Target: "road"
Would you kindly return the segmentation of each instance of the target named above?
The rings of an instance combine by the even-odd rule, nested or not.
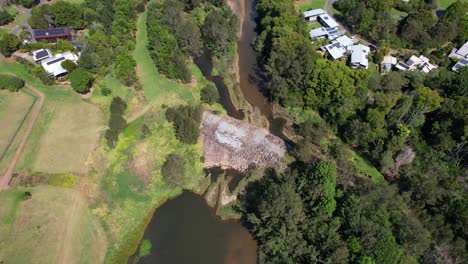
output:
[[[13,158],[10,163],[4,175],[0,179],[0,191],[6,188],[11,180],[14,168],[16,164],[19,159],[24,146],[31,132],[33,126],[38,116],[43,105],[45,99],[45,95],[34,87],[30,85],[26,84],[27,87],[35,93],[39,97],[39,101],[35,108],[35,109],[29,122],[22,138]]]

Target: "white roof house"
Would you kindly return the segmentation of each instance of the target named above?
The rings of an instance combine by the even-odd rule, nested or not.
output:
[[[318,16],[318,21],[324,26],[330,28],[335,28],[339,26],[339,24],[331,17],[327,14],[323,14]]]
[[[368,56],[370,52],[370,48],[361,44],[351,46],[351,65],[353,69],[363,68],[368,69],[369,64],[368,57]]]
[[[331,28],[319,27],[321,28],[312,29],[309,33],[311,39],[322,38],[326,37],[329,39],[334,39],[338,37],[340,33],[336,28]]]
[[[381,69],[383,73],[385,73],[389,72],[392,68],[393,66],[397,64],[397,58],[393,56],[384,56],[384,58],[381,63]]]
[[[408,61],[404,62],[399,61],[395,67],[396,68],[403,71],[409,71],[418,70],[418,68],[421,72],[428,73],[439,66],[435,65],[434,65],[430,63],[428,58],[422,55],[421,54],[418,58],[414,55],[412,55],[409,59]]]
[[[42,61],[41,63],[46,72],[50,73],[56,77],[67,73],[67,72],[61,65],[62,62],[66,60],[70,60],[74,62],[75,63],[77,62],[79,57],[75,54],[71,52],[66,52],[62,54],[58,54],[53,57],[51,57]]]
[[[348,47],[352,45],[356,42],[355,40],[348,37],[349,36],[344,35],[344,36],[339,37],[335,40],[339,43],[344,47]]]
[[[460,59],[468,58],[468,40],[461,48],[457,50],[458,49],[453,49],[449,56],[449,57],[458,59],[462,60]]]
[[[462,59],[455,64],[452,68],[453,71],[458,72],[462,69],[460,68],[467,67],[468,65],[468,58],[466,59]]]
[[[322,9],[312,9],[314,10],[310,10],[303,12],[303,15],[306,20],[311,21],[317,20],[317,17],[320,15],[326,14],[326,12]]]
[[[39,49],[41,50],[33,51],[33,57],[35,62],[41,61],[41,60],[49,58],[51,55],[52,57],[50,50],[46,49]]]
[[[334,61],[344,56],[347,52],[347,51],[346,47],[342,46],[338,41],[335,41],[330,44],[321,47],[322,50],[327,51]]]

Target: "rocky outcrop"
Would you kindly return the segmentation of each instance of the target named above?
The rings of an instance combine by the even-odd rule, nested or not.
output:
[[[249,124],[227,116],[219,116],[209,112],[204,112],[201,124],[201,133],[203,145],[204,163],[204,168],[209,168],[219,166],[224,169],[231,168],[243,172],[250,168],[270,166],[276,165],[284,155],[286,151],[285,143],[279,138],[269,133],[267,130],[255,127]]]

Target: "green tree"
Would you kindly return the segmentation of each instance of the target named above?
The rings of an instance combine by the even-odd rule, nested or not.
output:
[[[76,64],[73,61],[69,60],[66,60],[62,62],[61,65],[65,70],[68,70],[66,71],[70,73],[76,68]]]
[[[17,50],[20,44],[20,42],[17,36],[13,34],[7,33],[0,33],[0,53],[1,53],[7,57],[11,56],[13,52]]]
[[[74,90],[79,93],[86,93],[92,85],[93,79],[92,75],[87,72],[84,68],[78,67],[70,73],[70,77],[71,85]]]
[[[213,85],[206,85],[201,91],[201,101],[210,105],[215,103],[219,101],[219,94],[215,86]]]
[[[161,171],[164,178],[166,182],[172,186],[181,186],[183,185],[183,181],[185,177],[185,162],[183,158],[176,154],[169,154],[167,158],[162,167]]]
[[[10,75],[0,74],[0,90],[7,90],[11,92],[15,92],[24,87],[25,83],[23,80],[15,76]]]
[[[212,9],[205,18],[202,30],[203,39],[206,47],[213,53],[217,55],[222,55],[226,53],[235,43],[237,37],[238,21],[236,16],[231,12],[229,8],[225,8],[221,10],[219,9]]]
[[[0,9],[0,25],[3,25],[8,23],[14,20],[14,17],[7,12],[9,11],[2,9]]]
[[[27,8],[31,8],[32,6],[36,5],[41,1],[37,0],[18,0],[17,2],[21,5]]]

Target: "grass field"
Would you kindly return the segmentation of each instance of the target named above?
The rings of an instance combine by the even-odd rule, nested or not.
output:
[[[327,0],[299,0],[295,2],[296,7],[302,12],[312,9],[315,9],[320,8],[324,9],[326,4]]]
[[[77,191],[58,187],[41,186],[27,189],[32,193],[32,198],[24,201],[22,197],[24,190],[3,191],[0,195],[0,202],[1,206],[0,213],[0,262],[5,263],[102,263],[106,249],[106,244],[101,227],[95,217],[90,212],[86,201]]]
[[[458,0],[437,0],[438,5],[443,8],[445,9],[452,4]],[[466,1],[468,0],[463,0]]]
[[[25,169],[52,173],[73,172],[67,170],[72,169],[81,172],[85,171],[87,167],[83,162],[93,149],[98,140],[99,136],[98,130],[104,126],[104,121],[97,107],[86,102],[69,87],[63,86],[46,87],[38,80],[28,74],[24,66],[16,63],[9,63],[4,61],[0,63],[0,73],[4,73],[15,74],[34,86],[46,95],[46,100],[24,148],[15,170]]]
[[[84,174],[88,172],[87,160],[89,156],[97,146],[101,132],[104,130],[102,113],[97,106],[83,102],[72,103],[60,105],[55,111],[51,121],[41,140],[37,156],[33,165],[32,170],[49,173],[64,173],[68,172]]]
[[[19,11],[18,11],[16,7],[12,5],[13,6],[11,6],[6,9],[9,14],[14,17],[15,16],[17,15]]]
[[[0,122],[1,126],[0,133],[0,160],[1,162],[2,155],[6,150],[10,143],[13,139],[23,122],[27,117],[27,115],[33,104],[35,99],[33,96],[26,92],[21,91],[13,93],[4,90],[0,92]]]

